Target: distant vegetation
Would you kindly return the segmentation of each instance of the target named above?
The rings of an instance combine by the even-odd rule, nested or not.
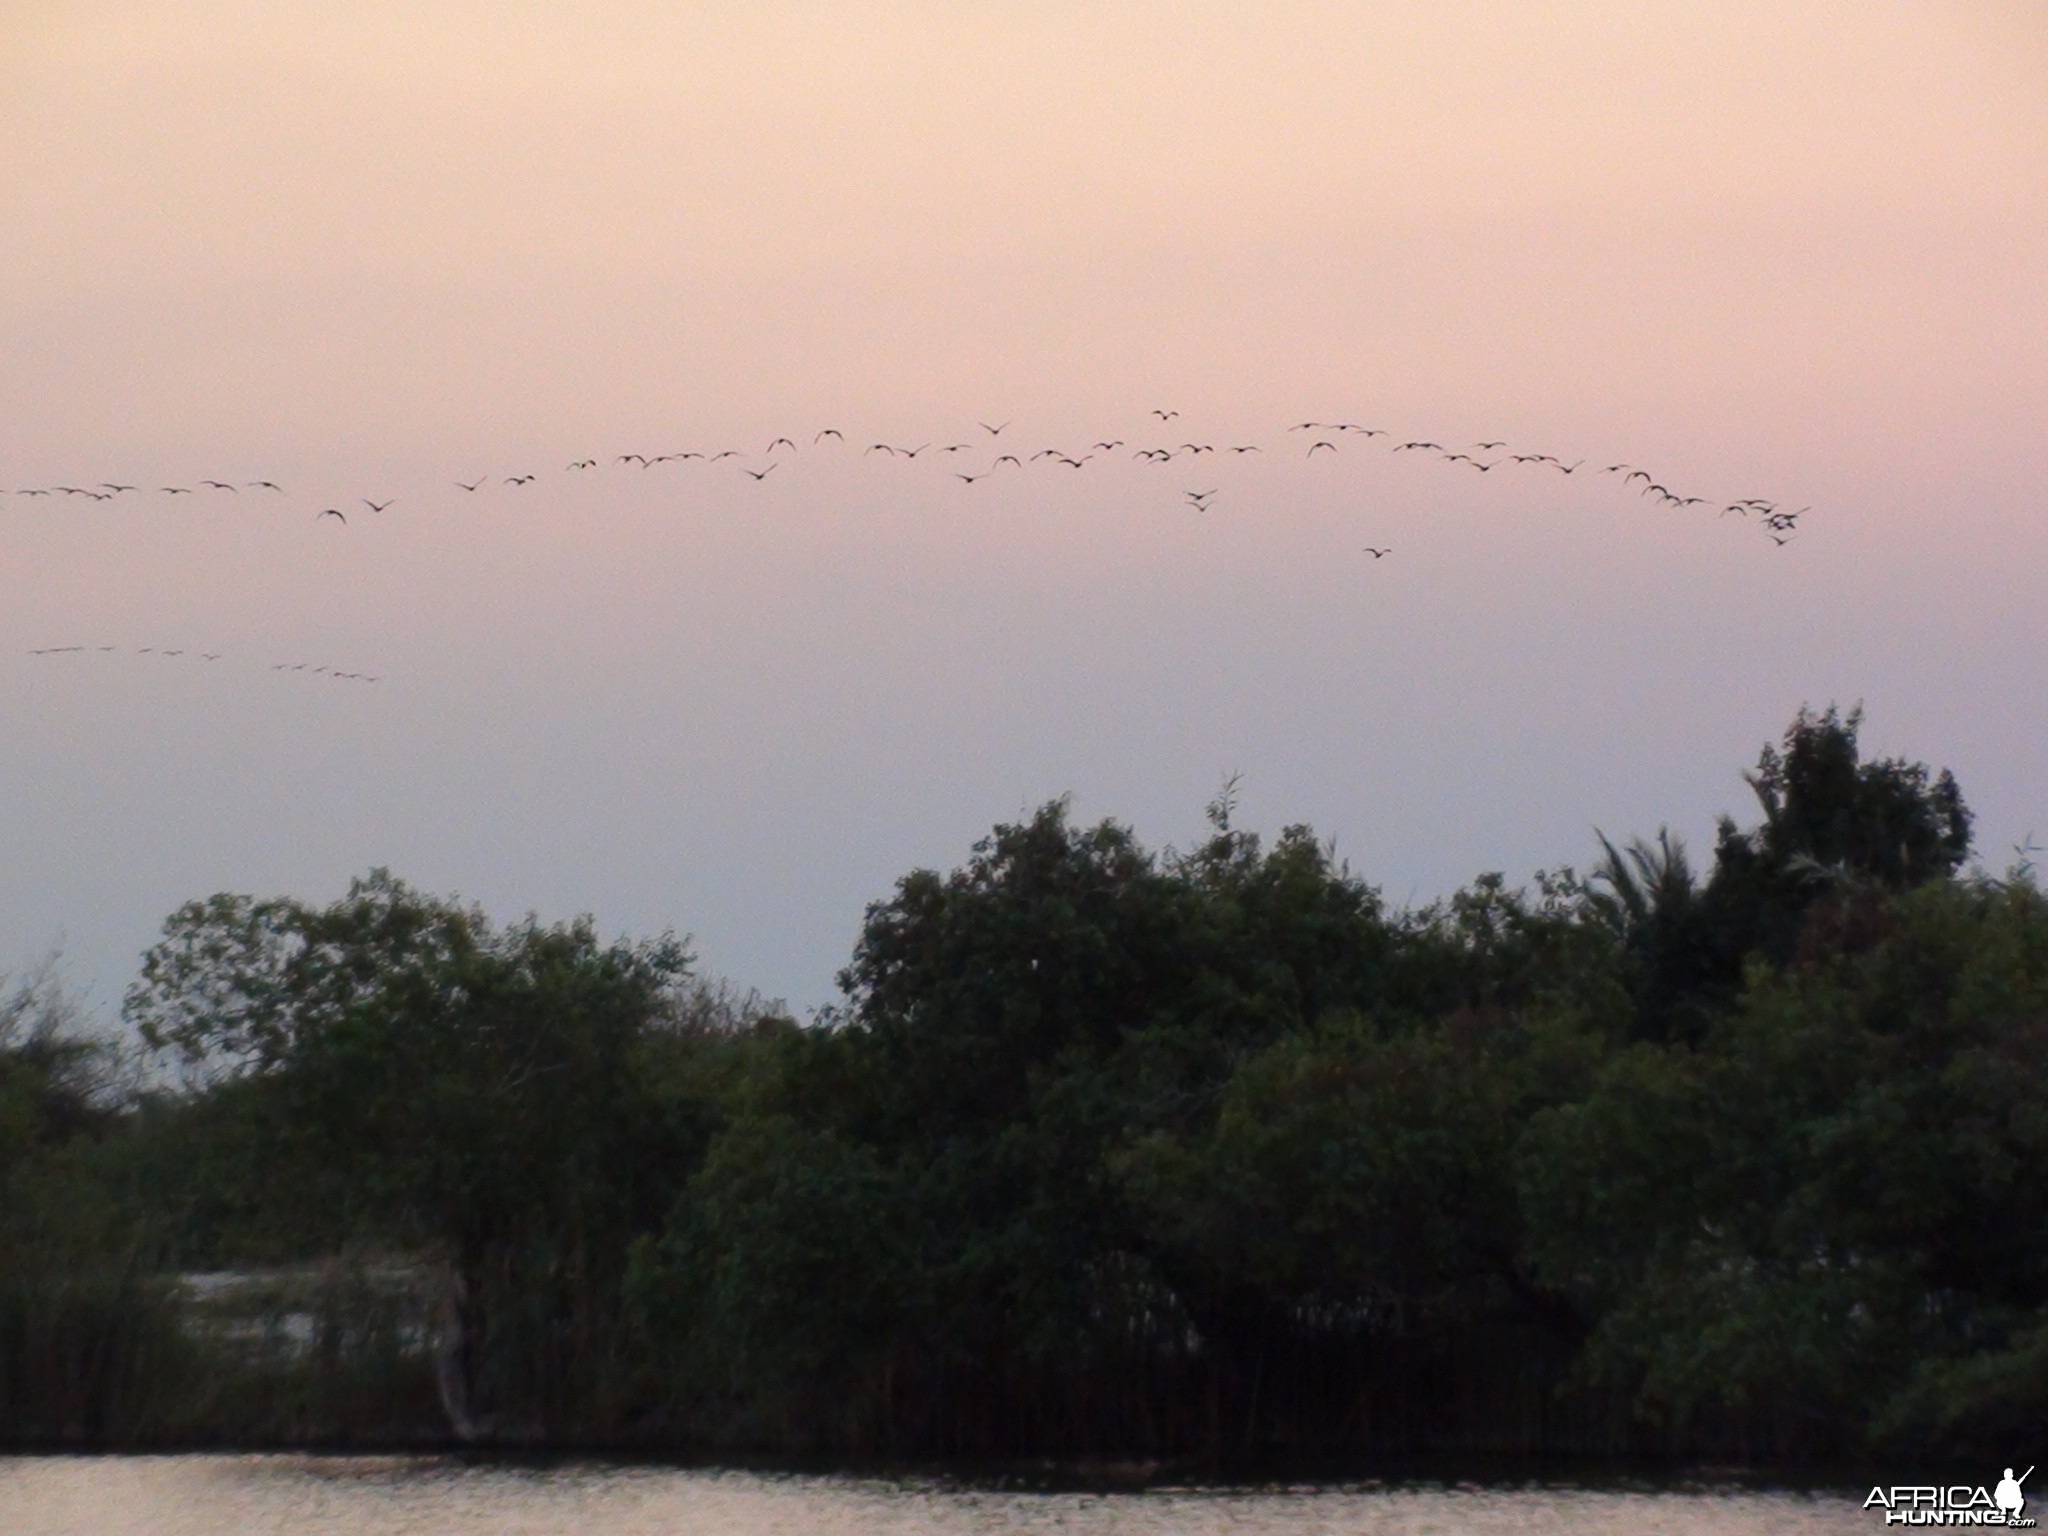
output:
[[[956,872],[914,871],[868,910],[837,1007],[807,1027],[697,978],[677,941],[603,942],[588,921],[505,926],[376,871],[330,907],[218,894],[173,913],[125,1003],[140,1056],[85,1034],[48,976],[20,982],[0,1007],[0,1436],[15,1444],[479,1442],[941,1456],[1362,1457],[1438,1450],[1795,1459],[1900,1447],[2004,1455],[2048,1418],[2048,913],[2033,870],[1969,871],[1970,817],[1950,775],[1859,756],[1857,715],[1803,713],[1749,775],[1762,820],[1723,824],[1703,872],[1666,833],[1513,890],[1491,875],[1426,910],[1393,911],[1303,826],[1266,843],[1237,826],[1226,790],[1198,847],[1154,854],[1118,824],[1074,825],[1061,802],[992,832]]]

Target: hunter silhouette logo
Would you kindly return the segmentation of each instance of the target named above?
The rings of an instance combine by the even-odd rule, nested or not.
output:
[[[1883,1508],[1885,1525],[2034,1527],[2038,1522],[2024,1515],[2025,1499],[2022,1486],[2035,1468],[2031,1466],[2017,1477],[2008,1466],[1993,1490],[1967,1486],[1898,1485],[1872,1488],[1863,1508]]]

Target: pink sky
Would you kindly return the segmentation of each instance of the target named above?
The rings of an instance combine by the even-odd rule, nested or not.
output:
[[[827,1000],[865,904],[916,863],[954,864],[980,832],[1054,795],[1184,842],[1224,773],[1242,769],[1250,823],[1312,822],[1395,900],[1436,895],[1482,870],[1589,861],[1593,832],[1706,831],[1745,797],[1737,772],[1804,700],[1868,701],[1870,747],[1954,765],[1994,866],[2032,828],[2044,834],[2042,425],[2048,410],[2048,16],[2041,4],[1271,5],[30,4],[0,15],[0,489],[114,479],[153,488],[112,504],[3,495],[1,968],[64,940],[75,974],[108,1005],[169,907],[221,887],[328,897],[373,863],[509,913],[594,911],[608,929],[693,931],[710,965],[806,1005]],[[1653,509],[1612,482],[1470,474],[1356,445],[1307,463],[1283,428],[1307,416],[1650,466],[1676,487],[1814,507],[1782,551],[1736,519]],[[857,451],[876,439],[955,442],[1005,418],[1035,447],[1141,437],[1156,405],[1197,436],[1260,442],[1266,454],[1191,475],[1110,461],[975,487]],[[785,432],[803,448],[758,487],[731,469],[619,470],[616,453],[763,444]],[[162,498],[155,485],[275,477],[290,497]],[[378,672],[376,687],[298,687],[279,659]],[[134,656],[141,646],[221,651],[210,670]],[[537,484],[466,495],[452,481],[532,471]],[[26,657],[64,643],[119,644],[118,656]]]

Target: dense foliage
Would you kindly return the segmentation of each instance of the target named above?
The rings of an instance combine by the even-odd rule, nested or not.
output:
[[[807,1027],[697,981],[675,941],[602,943],[587,922],[506,927],[376,872],[328,908],[222,894],[174,913],[126,1003],[159,1071],[138,1076],[66,1023],[47,983],[19,987],[0,1020],[0,1428],[17,1440],[464,1439],[969,1455],[1359,1456],[1430,1450],[1809,1458],[1891,1444],[1965,1452],[2010,1445],[2048,1406],[2048,906],[2030,871],[1969,873],[1970,818],[1952,776],[1859,755],[1857,714],[1803,713],[1749,776],[1762,821],[1722,823],[1704,876],[1667,832],[1514,891],[1492,876],[1423,911],[1393,912],[1303,827],[1262,843],[1219,798],[1200,846],[1152,854],[1119,825],[1075,826],[1061,802],[993,832],[954,873],[915,871],[868,911],[835,1008]],[[172,1282],[193,1270],[325,1276],[289,1303],[314,1319],[309,1347],[231,1350]]]

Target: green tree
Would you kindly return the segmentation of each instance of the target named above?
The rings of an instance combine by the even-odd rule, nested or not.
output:
[[[646,1058],[688,957],[677,941],[600,943],[588,918],[550,927],[533,920],[496,930],[478,909],[423,896],[380,869],[327,908],[225,895],[189,904],[170,917],[125,1005],[145,1040],[245,1089],[235,1125],[260,1148],[275,1215],[305,1243],[374,1242],[430,1256],[446,1268],[449,1317],[439,1375],[450,1418],[464,1434],[534,1434],[604,1415],[619,1372],[619,1285],[628,1241],[668,1198],[664,1180],[686,1176],[644,1091]]]

